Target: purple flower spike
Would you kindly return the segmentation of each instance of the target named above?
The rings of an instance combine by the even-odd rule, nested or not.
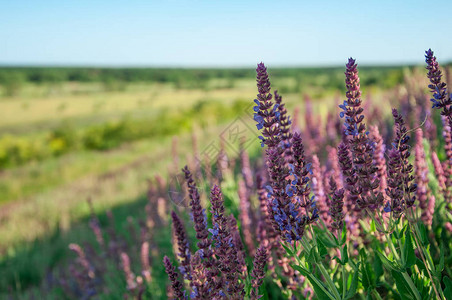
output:
[[[187,279],[191,280],[190,271],[190,252],[188,238],[182,221],[176,213],[172,211],[171,215],[173,222],[173,232],[177,239],[177,244],[179,252],[177,254],[180,260],[180,266],[184,270],[183,274]]]
[[[254,115],[254,119],[257,123],[257,129],[262,131],[263,138],[262,139],[262,145],[266,145],[269,147],[275,147],[281,142],[280,131],[281,112],[284,111],[284,107],[280,108],[281,104],[273,104],[270,83],[266,67],[263,63],[259,63],[257,69],[257,81],[258,93],[257,98],[255,101],[257,105],[253,108],[256,113]],[[285,119],[283,122],[287,122]]]
[[[182,171],[184,172],[187,183],[189,194],[191,200],[190,205],[192,209],[193,220],[195,224],[196,238],[199,240],[197,245],[200,249],[205,250],[209,248],[210,244],[208,237],[208,233],[207,229],[205,216],[200,200],[200,196],[197,188],[193,179],[192,175],[187,166],[186,165]]]
[[[279,124],[281,140],[281,145],[284,150],[284,155],[288,163],[292,163],[292,151],[291,142],[292,134],[290,128],[291,122],[287,114],[287,110],[285,107],[285,103],[282,102],[282,98],[276,90],[274,93],[276,103],[274,107],[277,107],[279,116],[278,120]]]
[[[172,264],[167,256],[165,256],[163,260],[165,268],[165,270],[171,282],[171,285],[175,299],[185,299],[184,294],[182,290],[183,286],[179,279],[179,275],[176,271],[176,269]]]
[[[338,236],[342,230],[344,218],[343,210],[344,206],[344,189],[338,189],[335,181],[333,177],[330,177],[329,186],[330,184],[331,198],[331,204],[329,209],[331,216],[332,222],[330,226],[338,231]]]
[[[381,135],[377,126],[371,126],[370,129],[371,135],[375,143],[374,158],[375,164],[378,168],[377,175],[380,181],[380,190],[383,194],[387,187],[386,169],[386,165],[385,152],[386,148]]]
[[[403,191],[401,187],[403,183],[402,181],[401,172],[400,155],[396,149],[389,150],[388,159],[388,187],[386,191],[387,196],[389,197],[390,201],[384,209],[384,212],[392,212],[395,219],[398,219],[401,215],[402,211]]]
[[[452,95],[448,94],[447,90],[446,83],[442,81],[442,73],[433,51],[430,49],[425,52],[426,53],[425,58],[427,65],[426,69],[428,70],[427,76],[430,80],[431,84],[428,86],[433,94],[433,98],[430,99],[433,104],[432,108],[442,109],[441,114],[447,118],[450,127],[452,128]]]
[[[251,275],[252,279],[252,287],[250,295],[250,299],[252,300],[256,300],[262,297],[262,295],[258,295],[258,291],[260,286],[262,285],[264,277],[265,277],[265,270],[264,270],[268,257],[266,249],[262,244],[257,250],[256,253],[253,264],[253,270]]]
[[[214,252],[218,259],[218,269],[225,275],[225,283],[224,281],[225,288],[222,292],[231,295],[239,295],[244,294],[243,285],[240,281],[241,267],[239,263],[239,258],[238,256],[239,252],[231,232],[230,221],[226,218],[223,197],[219,186],[214,185],[211,191],[210,198],[211,202],[212,222],[214,227],[213,231],[215,232],[214,237],[215,244]]]
[[[357,183],[358,179],[356,172],[353,166],[350,149],[347,143],[341,142],[338,146],[338,150],[337,152],[339,164],[344,178],[344,187],[348,192],[346,200],[346,208],[347,212],[352,212],[355,208],[357,203],[359,203],[361,191]]]
[[[377,175],[378,168],[373,164],[374,156],[373,142],[369,139],[364,120],[360,87],[360,83],[357,66],[354,59],[350,58],[346,66],[346,86],[347,90],[346,95],[347,99],[341,107],[344,111],[345,117],[345,132],[348,143],[349,143],[352,156],[353,168],[358,179],[358,184],[359,190],[351,192],[357,196],[356,203],[360,209],[366,208],[375,209],[383,204],[384,198],[379,189],[380,182]]]
[[[404,201],[405,209],[413,206],[415,201],[416,197],[413,193],[416,192],[417,186],[414,182],[413,184],[414,176],[412,175],[413,169],[413,165],[409,161],[410,153],[409,149],[410,149],[409,143],[410,137],[407,133],[409,132],[406,127],[403,118],[395,108],[392,112],[395,122],[395,129],[396,135],[394,139],[394,147],[398,153],[399,157],[400,174],[402,181],[403,185]]]

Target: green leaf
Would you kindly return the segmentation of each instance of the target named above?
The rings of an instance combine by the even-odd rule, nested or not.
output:
[[[343,265],[342,261],[339,257],[335,256],[334,255],[333,260],[335,260],[341,265]]]
[[[324,244],[320,238],[317,238],[317,243],[318,249],[320,256],[322,259],[326,257],[325,256],[329,253],[328,252]]]
[[[375,222],[372,218],[370,225],[370,228],[371,232],[375,232],[376,231],[376,227]]]
[[[318,236],[321,240],[325,247],[326,246],[328,248],[334,248],[338,247],[338,242],[335,236],[333,234],[334,241],[327,237],[328,236],[319,235]]]
[[[346,243],[342,249],[341,254],[341,264],[344,265],[348,262],[348,251]]]
[[[392,236],[397,240],[401,239],[401,238],[403,235],[404,230],[406,229],[406,225],[405,225],[400,232],[397,229],[392,232],[391,236]]]
[[[416,258],[415,254],[411,237],[411,233],[410,230],[406,230],[405,237],[405,242],[403,245],[403,249],[402,253],[403,257],[403,261],[405,262],[404,268],[409,268],[415,264],[416,262]]]
[[[297,265],[291,264],[291,267],[296,270],[300,272],[303,276],[307,276],[309,273],[309,271],[305,268],[299,265]]]
[[[445,276],[443,280],[445,287],[444,291],[444,295],[447,300],[452,300],[452,281],[449,277]]]
[[[300,250],[300,253],[298,257],[301,259],[307,254],[307,251],[306,250],[302,250],[301,252]]]
[[[313,287],[315,294],[316,297],[321,300],[333,300],[335,299],[322,283],[321,281],[316,278],[313,274],[309,273],[307,277]]]
[[[376,255],[373,263],[373,267],[375,271],[376,279],[378,280],[384,273],[383,265],[381,260],[379,256],[377,255]]]
[[[344,222],[344,223],[341,236],[341,245],[345,244],[346,242],[347,237],[347,233],[346,222]]]
[[[309,253],[306,259],[310,264],[316,264],[317,262],[316,254],[315,252],[316,250],[313,246],[309,252]]]
[[[340,244],[338,240],[334,234],[332,234],[333,240],[334,238],[335,247],[341,246],[340,245]]]
[[[377,255],[380,259],[384,266],[389,270],[395,271],[399,272],[400,270],[395,262],[390,261],[384,254],[378,251],[376,251]]]
[[[416,265],[419,269],[420,271],[424,270],[426,275],[427,272],[426,271],[426,268],[423,262],[418,258],[416,258]]]
[[[293,256],[293,252],[292,249],[291,249],[287,246],[286,246],[284,242],[281,242],[282,247],[283,247],[290,256]]]
[[[354,270],[354,271],[350,286],[346,294],[345,300],[346,299],[350,299],[354,297],[355,296],[358,285],[359,280],[359,274],[358,270]],[[357,267],[359,267],[359,263],[358,261]]]
[[[440,261],[436,268],[437,275],[440,279],[441,272],[443,271],[445,263],[445,248],[443,243],[441,243],[440,250]]]
[[[412,300],[410,299],[414,300],[415,298],[411,291],[410,287],[401,273],[396,271],[391,271],[392,276],[396,282],[397,290],[399,293],[402,299],[403,300],[407,299]]]
[[[359,253],[360,253],[361,259],[361,261],[362,283],[365,290],[368,291],[372,290],[375,286],[375,282],[374,273],[373,273],[371,268],[367,261],[367,255],[364,249],[361,249]]]
[[[417,225],[420,235],[421,243],[425,246],[427,246],[429,243],[427,230],[425,226],[422,222],[419,222]]]

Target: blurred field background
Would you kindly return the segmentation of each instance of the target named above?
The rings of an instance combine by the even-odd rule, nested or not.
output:
[[[175,151],[182,167],[192,154],[193,139],[197,140],[199,151],[206,147],[212,140],[219,144],[218,135],[239,116],[255,129],[250,115],[252,102],[256,93],[253,69],[99,69],[77,68],[0,68],[1,97],[0,108],[2,115],[0,122],[0,262],[0,289],[7,294],[29,294],[43,289],[50,274],[58,268],[63,268],[72,255],[68,249],[68,243],[82,243],[93,238],[88,222],[90,212],[87,199],[92,199],[94,209],[105,222],[105,210],[113,210],[117,227],[127,231],[127,216],[141,216],[146,202],[147,181],[159,175],[164,177],[173,159],[171,152]],[[342,97],[344,89],[342,68],[286,68],[270,70],[274,85],[283,95],[291,114],[297,106],[301,116],[306,108],[303,99],[309,97],[313,99],[312,109],[325,118],[327,113]],[[383,100],[404,82],[404,74],[422,74],[420,68],[406,66],[402,67],[361,67],[362,84],[366,96],[380,105],[390,105]],[[257,139],[248,150],[254,159],[259,155],[257,138],[252,134],[249,139]],[[162,239],[162,243],[167,243],[168,232]]]

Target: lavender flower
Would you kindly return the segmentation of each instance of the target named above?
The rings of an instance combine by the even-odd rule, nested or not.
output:
[[[280,136],[279,119],[280,114],[277,104],[273,105],[270,84],[266,67],[263,63],[259,63],[257,69],[257,82],[258,92],[257,99],[254,100],[256,104],[254,107],[255,114],[254,115],[254,119],[257,123],[257,129],[262,131],[262,136],[260,136],[262,148],[266,144],[269,148],[277,146],[281,140]]]
[[[150,283],[152,279],[151,274],[151,270],[149,258],[149,243],[150,242],[146,241],[142,243],[142,244],[140,252],[140,256],[142,268],[142,274],[147,283]]]
[[[134,290],[137,286],[137,284],[135,280],[135,275],[131,270],[130,259],[126,252],[122,252],[120,256],[121,258],[121,262],[122,268],[126,278],[127,285],[127,289],[130,290]]]
[[[438,183],[440,191],[444,196],[445,198],[446,194],[446,181],[444,171],[440,161],[435,151],[432,151],[431,157],[433,166],[434,166],[435,173]]]
[[[353,167],[358,178],[358,183],[359,193],[356,194],[356,203],[361,208],[366,208],[375,209],[383,203],[383,195],[378,191],[379,185],[379,180],[376,174],[378,169],[373,164],[373,142],[368,138],[368,134],[364,121],[363,109],[361,106],[362,101],[357,66],[354,59],[350,58],[346,66],[346,86],[347,90],[346,95],[347,99],[339,107],[343,109],[340,116],[345,118],[344,124],[346,128],[345,132],[348,138],[351,150]]]
[[[425,52],[426,54],[425,56],[427,65],[426,69],[428,70],[427,76],[430,80],[431,84],[428,86],[433,94],[433,98],[431,100],[433,104],[432,108],[442,109],[441,114],[447,118],[450,127],[452,127],[452,97],[447,93],[446,83],[442,81],[442,74],[435,56],[433,51],[430,49]]]
[[[331,215],[332,222],[331,223],[331,227],[337,230],[339,237],[341,230],[342,232],[344,216],[343,211],[344,203],[343,198],[344,200],[344,189],[338,189],[335,181],[333,177],[330,177],[329,186],[330,184],[331,198],[331,203],[329,211]]]
[[[69,245],[69,249],[75,252],[78,256],[77,260],[84,270],[90,279],[93,279],[95,276],[94,269],[88,259],[82,247],[77,244],[72,243]]]
[[[272,229],[270,216],[268,208],[268,202],[269,200],[267,196],[268,192],[264,186],[263,176],[260,173],[257,177],[257,186],[258,190],[257,191],[258,195],[259,205],[261,216],[260,220],[266,225],[266,231],[269,232],[273,231]]]
[[[416,195],[419,202],[419,207],[421,211],[421,219],[425,222],[423,223],[428,223],[430,218],[428,208],[429,197],[428,184],[429,183],[428,176],[428,168],[425,156],[423,145],[423,137],[422,130],[418,129],[416,132],[415,158],[415,180],[417,184]]]
[[[201,205],[199,192],[194,182],[192,175],[189,170],[187,166],[181,170],[184,172],[189,192],[189,196],[191,200],[190,203],[192,210],[193,219],[195,224],[196,237],[198,241],[197,245],[199,249],[205,251],[207,255],[209,251],[210,241],[208,238],[207,222],[204,210]]]
[[[444,164],[443,169],[444,170],[445,182],[446,187],[444,192],[445,199],[448,204],[452,203],[452,188],[451,190],[452,184],[452,127],[447,125],[444,125],[443,130],[443,134],[445,145],[444,147],[445,149],[447,160]]]
[[[334,111],[329,111],[327,116],[326,125],[326,135],[328,140],[330,144],[336,144],[336,140],[341,136],[342,126],[343,128],[342,121],[339,115],[339,111],[340,97],[336,97],[335,102],[336,103]]]
[[[316,221],[318,217],[317,211],[316,207],[312,210],[314,203],[314,198],[310,196],[311,191],[310,186],[309,174],[312,174],[312,169],[311,164],[307,163],[304,152],[304,148],[302,140],[300,133],[294,133],[292,138],[293,156],[293,166],[292,175],[294,179],[291,183],[295,186],[296,194],[295,201],[296,204],[299,208],[299,215],[305,215],[306,222],[310,224]]]
[[[264,270],[267,259],[267,251],[265,247],[264,246],[260,246],[257,250],[254,260],[253,265],[253,270],[251,275],[252,279],[252,287],[250,295],[250,299],[254,300],[258,299],[262,297],[262,295],[258,295],[259,288],[262,284],[265,276],[265,270]]]
[[[386,148],[377,126],[370,126],[370,133],[375,142],[374,159],[374,164],[378,167],[377,174],[380,182],[379,189],[380,193],[384,193],[387,187],[386,171],[386,167],[385,152]]]
[[[270,89],[270,84],[268,80],[268,75],[265,67],[262,63],[258,65],[257,72],[258,89],[259,91],[257,104],[254,108],[256,112],[255,118],[258,122],[258,129],[261,129],[264,136],[260,137],[262,141],[262,146],[267,145],[266,155],[267,167],[270,177],[270,185],[268,186],[269,208],[274,224],[274,226],[287,241],[300,240],[304,233],[304,228],[308,222],[314,222],[318,216],[315,209],[311,218],[301,214],[300,205],[300,199],[297,198],[298,185],[302,186],[306,184],[305,178],[301,178],[302,182],[299,182],[299,178],[295,172],[295,167],[291,164],[287,165],[284,155],[285,151],[285,146],[281,142],[280,114],[278,102],[272,107]]]
[[[239,200],[240,216],[239,214],[243,234],[246,245],[250,255],[254,255],[255,247],[252,232],[251,225],[252,227],[251,205],[250,200],[247,194],[247,190],[244,182],[241,178],[238,182],[238,190]]]
[[[229,230],[231,234],[237,256],[238,269],[240,270],[241,276],[242,276],[246,273],[247,269],[245,259],[246,256],[244,250],[244,246],[242,242],[240,234],[235,217],[231,214],[228,218],[228,222]]]
[[[176,300],[177,299],[185,299],[183,291],[182,292],[183,287],[182,283],[179,280],[179,275],[176,271],[176,269],[171,263],[168,257],[166,255],[163,260],[165,268],[166,273],[167,273],[170,280],[173,294]]]
[[[323,142],[323,138],[321,134],[320,129],[322,126],[321,122],[323,121],[319,118],[315,118],[315,115],[313,111],[312,102],[310,97],[306,94],[304,95],[305,111],[304,115],[305,117],[305,128],[303,137],[306,143],[306,150],[309,155],[312,155],[318,151],[319,145]]]
[[[257,178],[258,196],[261,215],[258,225],[258,240],[261,245],[265,246],[270,253],[268,257],[268,268],[271,272],[273,277],[277,275],[274,272],[275,268],[271,251],[273,245],[277,239],[277,234],[273,227],[268,210],[267,201],[268,203],[267,192],[264,186],[262,175],[258,175]]]
[[[355,170],[353,167],[350,150],[348,144],[341,142],[338,146],[338,159],[340,166],[341,170],[345,180],[344,187],[348,192],[346,204],[346,208],[347,212],[353,212],[356,204],[360,198],[359,196],[361,192],[357,185],[358,181],[358,177],[356,175]]]
[[[436,199],[434,195],[430,195],[428,200],[428,204],[426,209],[421,216],[422,221],[423,221],[426,226],[431,227],[433,222],[433,218],[435,207]]]
[[[239,263],[239,256],[240,254],[236,245],[236,241],[231,233],[230,223],[224,214],[224,203],[220,187],[215,184],[211,190],[211,203],[213,227],[211,231],[215,242],[215,253],[218,258],[218,268],[220,272],[222,272],[225,278],[224,283],[224,291],[222,288],[222,292],[229,295],[242,295],[244,292],[244,285],[240,281],[241,277],[242,267]]]
[[[201,206],[199,193],[187,165],[183,170],[186,179],[191,201],[190,204],[192,209],[192,213],[196,234],[198,241],[197,245],[199,249],[198,252],[203,264],[204,275],[207,281],[205,289],[210,292],[214,293],[217,286],[218,285],[217,276],[219,272],[212,254],[211,245],[212,241],[208,238],[207,221],[205,211]],[[193,265],[191,271],[193,273]],[[202,289],[199,285],[198,289]],[[194,276],[191,272],[192,278]]]
[[[328,154],[328,160],[330,165],[331,171],[334,177],[335,182],[338,188],[343,188],[343,180],[340,165],[338,158],[338,153],[336,148],[334,147],[329,147],[327,148]]]
[[[398,152],[399,158],[399,162],[400,174],[403,186],[404,200],[405,209],[409,208],[413,206],[416,198],[415,195],[410,195],[415,192],[417,187],[412,181],[414,180],[414,176],[412,175],[413,167],[409,162],[410,152],[410,147],[408,143],[410,138],[407,133],[408,132],[403,119],[396,109],[393,109],[392,113],[395,121],[395,131],[396,133],[393,144],[394,149]]]
[[[100,224],[100,222],[94,211],[92,200],[89,198],[87,201],[90,209],[91,217],[89,224],[93,232],[100,247],[103,248],[105,247],[105,244],[102,231]]]
[[[240,154],[241,172],[246,184],[247,192],[248,196],[250,194],[250,190],[252,189],[254,184],[253,179],[253,172],[250,165],[250,161],[249,156],[247,152],[244,148],[244,145],[246,141],[247,140],[243,139],[240,142]]]
[[[182,274],[186,278],[190,280],[191,279],[190,272],[190,257],[191,257],[188,239],[184,226],[181,219],[179,217],[173,210],[171,215],[173,222],[173,230],[175,237],[176,235],[177,241],[178,252],[177,254],[180,260],[180,265],[179,269]]]
[[[391,211],[395,219],[399,218],[402,212],[403,190],[402,186],[403,182],[401,175],[400,155],[397,149],[390,149],[388,156],[388,187],[386,193],[390,200],[385,206],[384,211],[388,213]]]
[[[267,167],[269,171],[271,185],[269,188],[269,206],[274,223],[274,227],[279,231],[283,238],[289,242],[301,239],[304,233],[304,228],[307,222],[306,217],[301,215],[301,212],[298,208],[298,202],[291,201],[295,195],[297,181],[289,179],[290,171],[285,165],[284,157],[279,154],[281,154],[276,148],[271,148],[267,150]]]
[[[221,139],[220,142],[220,149],[217,158],[217,163],[216,161],[217,167],[217,178],[221,179],[227,177],[231,172],[230,168],[230,164],[228,156],[225,150],[225,143],[223,139]]]
[[[284,150],[284,155],[288,163],[292,163],[292,155],[291,142],[292,134],[290,130],[291,123],[290,118],[287,114],[287,110],[285,107],[285,103],[282,102],[282,98],[276,90],[274,93],[275,101],[276,105],[278,106],[279,118],[278,117],[280,132],[281,142],[281,146]]]
[[[326,225],[330,225],[330,218],[328,213],[329,209],[328,210],[327,196],[326,196],[322,180],[323,176],[321,169],[320,162],[316,154],[312,158],[312,172],[313,172],[312,176],[313,192],[315,196],[316,202],[316,206],[319,211],[319,213]]]
[[[99,221],[96,216],[96,218],[91,218],[89,225],[91,228],[95,236],[98,243],[101,248],[104,248],[105,245],[102,232]]]

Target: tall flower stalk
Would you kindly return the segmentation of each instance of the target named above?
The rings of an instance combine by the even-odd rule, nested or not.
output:
[[[369,138],[364,119],[361,96],[360,83],[357,66],[354,59],[350,58],[346,66],[346,86],[347,90],[346,94],[347,100],[339,107],[342,108],[341,117],[345,117],[345,132],[351,151],[353,168],[357,177],[357,184],[356,188],[358,193],[355,193],[356,197],[356,205],[363,209],[367,208],[374,210],[383,204],[383,196],[379,189],[380,182],[377,176],[378,168],[373,164],[374,158],[373,141]]]
[[[430,49],[425,52],[425,60],[427,64],[426,68],[428,71],[427,76],[429,79],[431,84],[428,86],[432,92],[433,98],[431,98],[432,104],[433,102],[432,108],[441,109],[441,114],[447,119],[449,127],[452,127],[452,97],[448,92],[446,83],[442,79],[442,73],[433,51]]]

